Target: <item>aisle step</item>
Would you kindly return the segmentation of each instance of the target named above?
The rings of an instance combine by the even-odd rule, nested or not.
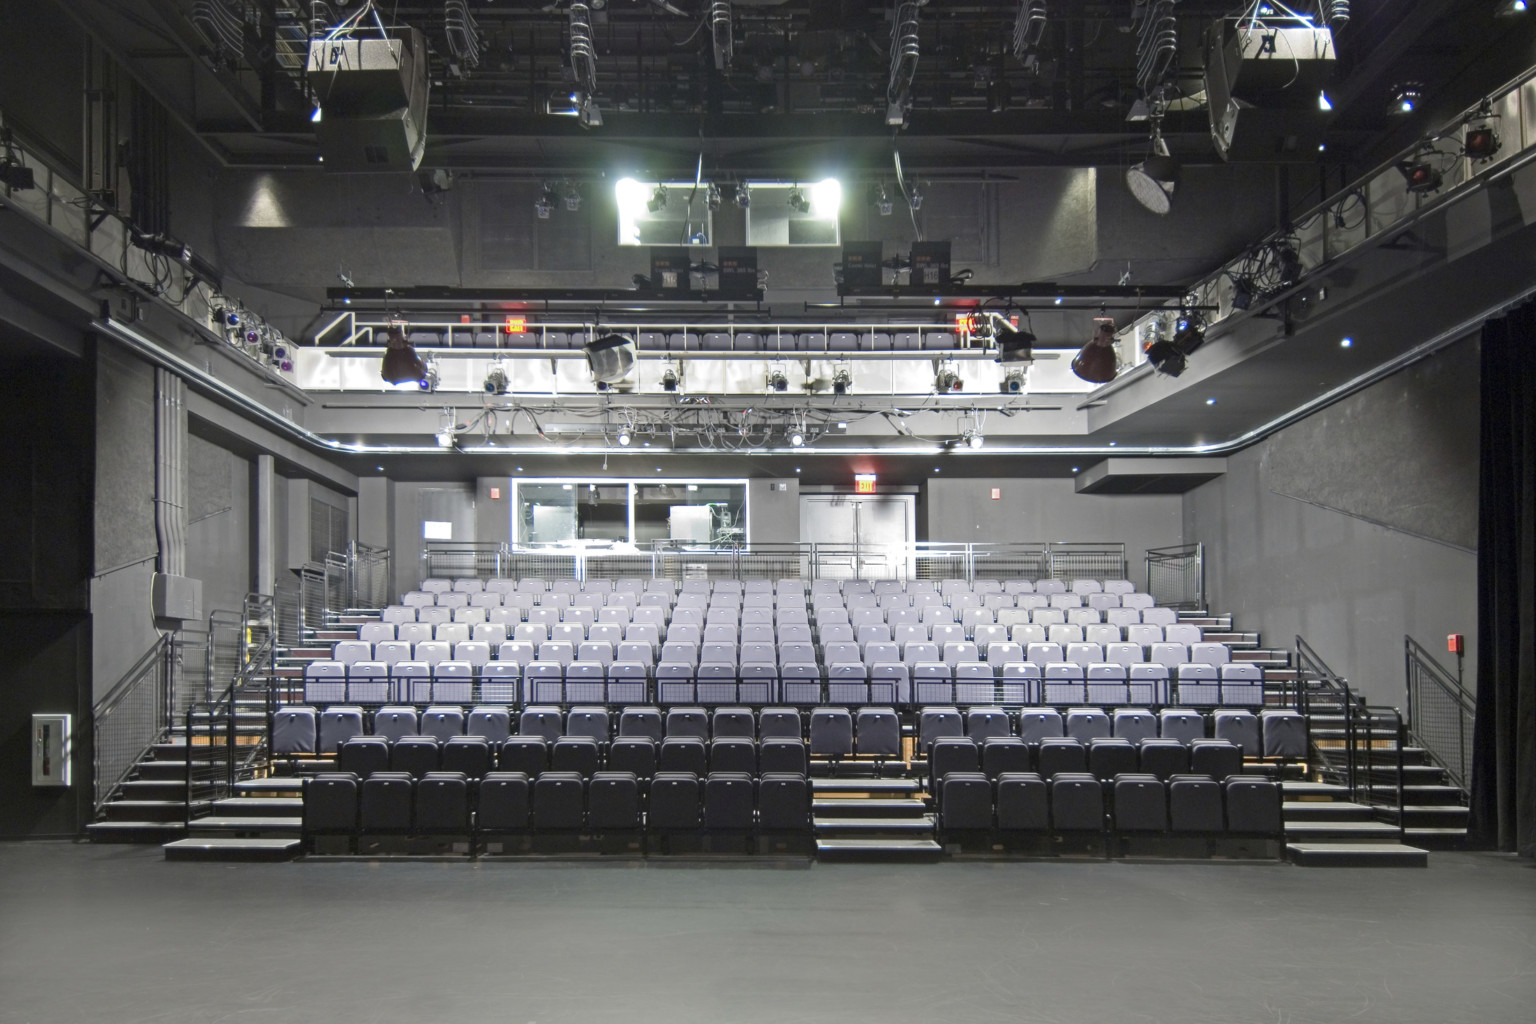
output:
[[[1366,805],[1345,801],[1285,801],[1282,806],[1283,820],[1357,820],[1366,821],[1375,819],[1373,809]]]
[[[1303,841],[1316,841],[1339,840],[1354,842],[1378,842],[1384,840],[1398,840],[1400,832],[1396,825],[1374,820],[1364,821],[1303,821],[1287,820],[1285,824],[1285,835],[1288,840]]]
[[[163,843],[172,838],[186,834],[183,820],[164,821],[104,820],[88,824],[85,830],[87,837],[93,842],[142,844],[147,843]]]
[[[260,794],[302,794],[303,779],[296,777],[269,777],[267,778],[243,780],[235,783],[234,789],[235,793],[244,796]]]
[[[826,838],[816,840],[818,860],[833,862],[879,861],[886,862],[935,862],[942,859],[944,849],[933,839],[891,838],[867,839]]]
[[[192,833],[215,832],[262,833],[289,833],[296,834],[302,831],[303,818],[295,816],[259,816],[240,815],[236,816],[213,816],[196,819],[188,827]]]
[[[927,813],[927,802],[921,799],[845,798],[813,799],[811,812],[816,816],[875,818],[914,818]]]
[[[932,836],[935,821],[931,814],[918,818],[872,818],[817,815],[812,821],[817,835],[836,835],[845,834],[868,835],[872,834],[921,835]]]
[[[302,814],[303,800],[298,797],[254,797],[242,796],[217,800],[212,803],[212,813],[221,816],[271,816],[276,815],[293,816]]]
[[[294,838],[187,838],[168,843],[163,846],[166,861],[286,861],[294,859],[300,852],[301,840]]]
[[[813,793],[825,794],[878,793],[886,794],[917,793],[921,788],[918,780],[909,778],[867,779],[825,778],[817,777],[810,779]]]
[[[1286,844],[1286,857],[1299,866],[1318,867],[1428,867],[1428,853],[1424,849],[1393,843],[1348,843],[1296,842]]]

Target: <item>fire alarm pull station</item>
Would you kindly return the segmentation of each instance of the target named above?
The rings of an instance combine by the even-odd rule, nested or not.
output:
[[[1464,634],[1449,634],[1447,640],[1447,648],[1449,653],[1460,655],[1464,653]]]
[[[33,714],[31,722],[32,786],[66,787],[70,785],[71,774],[70,767],[72,753],[71,732],[72,715],[67,714]]]

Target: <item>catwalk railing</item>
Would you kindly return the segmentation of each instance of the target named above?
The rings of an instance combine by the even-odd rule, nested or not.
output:
[[[1206,609],[1204,581],[1204,560],[1203,543],[1148,549],[1145,556],[1145,569],[1148,593],[1154,597],[1158,605],[1177,609],[1202,611]]]
[[[648,550],[628,548],[514,547],[501,543],[427,542],[422,555],[423,578],[658,579],[994,579],[1023,578],[1035,579],[1124,578],[1127,566],[1123,542],[914,543],[910,544],[785,543],[714,547],[656,540]]]
[[[1424,748],[1433,761],[1443,769],[1452,782],[1465,792],[1469,790],[1473,727],[1475,716],[1475,698],[1430,653],[1410,636],[1404,636],[1407,706],[1407,732],[1415,744]]]
[[[1352,801],[1366,806],[1403,807],[1403,748],[1405,732],[1401,713],[1396,708],[1368,705],[1360,695],[1352,691],[1347,680],[1335,673],[1303,638],[1297,634],[1295,662],[1298,709],[1307,717],[1311,748],[1319,774],[1346,787]],[[1403,814],[1396,818],[1401,834]]]

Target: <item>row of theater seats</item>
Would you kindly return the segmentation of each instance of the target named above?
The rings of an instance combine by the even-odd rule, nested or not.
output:
[[[658,742],[650,737],[629,736],[601,743],[588,736],[562,736],[551,741],[538,734],[514,735],[494,744],[479,736],[456,735],[442,741],[431,735],[404,735],[391,740],[381,736],[356,736],[340,744],[334,767],[364,778],[383,771],[405,772],[415,777],[441,770],[458,772],[468,778],[480,778],[494,770],[520,772],[533,779],[547,772],[574,772],[587,778],[600,771],[625,771],[645,782],[660,772],[729,772],[753,775],[782,772],[809,774],[808,746],[799,738],[769,738],[759,742],[749,737],[723,737],[707,741],[693,736],[672,736]]]
[[[844,756],[853,753],[895,756],[900,755],[900,719],[890,707],[816,707],[807,718],[794,707],[721,707],[710,711],[700,707],[626,707],[615,716],[604,707],[576,707],[564,713],[557,707],[527,707],[515,715],[508,707],[477,706],[466,714],[461,707],[435,706],[420,714],[412,707],[386,707],[370,715],[358,707],[334,706],[318,711],[309,707],[287,707],[274,713],[271,744],[275,755],[330,754],[354,737],[375,736],[390,742],[422,734],[444,743],[470,734],[495,745],[517,736],[536,736],[550,745],[563,738],[586,738],[603,747],[614,740],[720,739],[809,740],[813,755]],[[1207,716],[1189,708],[1166,708],[1156,714],[1141,707],[1102,708],[1028,709],[1013,713],[997,707],[927,707],[917,719],[917,748],[924,756],[940,740],[963,739],[973,744],[1014,736],[1030,746],[1065,738],[1083,745],[1108,738],[1134,745],[1157,739],[1190,746],[1209,737],[1232,744],[1241,756],[1303,758],[1307,751],[1306,720],[1296,712],[1274,709],[1257,716],[1245,711],[1219,710]]]
[[[323,773],[306,780],[303,791],[303,828],[308,835],[496,835],[535,832],[598,834],[616,832],[796,833],[810,830],[810,788],[804,774],[767,774],[757,779],[738,773],[715,773],[702,777],[690,772],[659,772],[646,787],[630,772],[602,772],[587,777],[571,772],[546,772],[534,780],[519,772],[493,772],[474,782],[455,772],[431,772],[418,779],[407,773],[382,772],[361,779],[350,773]]]
[[[1075,738],[1057,737],[1043,739],[1033,745],[1016,736],[988,736],[979,743],[970,737],[946,737],[936,740],[928,750],[930,780],[933,784],[953,773],[980,773],[991,779],[1007,773],[1034,772],[1047,779],[1063,774],[1088,774],[1104,782],[1125,773],[1141,772],[1165,780],[1177,774],[1195,773],[1221,779],[1242,773],[1244,751],[1235,744],[1219,739],[1199,739],[1187,744],[1171,738],[1147,738],[1134,742],[1124,738],[1094,737],[1085,743]]]
[[[1002,832],[1177,833],[1212,836],[1222,834],[1275,838],[1283,833],[1281,785],[1263,778],[1233,775],[1221,781],[1200,774],[1177,774],[1165,779],[1150,774],[1122,773],[1107,783],[1090,774],[1060,773],[1048,779],[1033,773],[1004,773],[994,779],[977,772],[954,772],[944,775],[937,791],[940,831],[947,835]]]
[[[1020,644],[1010,641],[996,641],[983,645],[961,639],[938,643],[927,641],[870,639],[863,642],[834,640],[818,646],[808,641],[720,641],[668,640],[660,644],[659,662],[674,664],[851,664],[956,665],[983,662],[995,667],[1023,661],[1041,667],[1062,663],[1081,666],[1158,664],[1171,668],[1193,663],[1224,667],[1232,660],[1226,644],[1159,642],[1146,647],[1131,643],[1101,644],[1094,642]],[[466,662],[479,669],[490,661],[526,663],[557,661],[566,666],[576,661],[657,663],[656,644],[642,636],[616,643],[609,640],[510,640],[493,646],[483,641],[424,640],[337,641],[332,660],[345,665],[361,662],[393,664],[412,661],[434,664],[446,661]]]

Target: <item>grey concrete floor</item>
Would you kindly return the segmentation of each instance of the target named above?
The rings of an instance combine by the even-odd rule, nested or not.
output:
[[[1493,855],[1433,854],[1429,870],[1306,869],[1258,863],[957,862],[910,866],[668,862],[646,863],[355,861],[222,865],[165,863],[158,848],[33,843],[0,845],[0,1022],[89,1022],[492,1022],[514,1024],[581,1022],[1202,1022],[1282,1024],[1402,1022],[1499,1024],[1536,1021],[1536,867]]]

